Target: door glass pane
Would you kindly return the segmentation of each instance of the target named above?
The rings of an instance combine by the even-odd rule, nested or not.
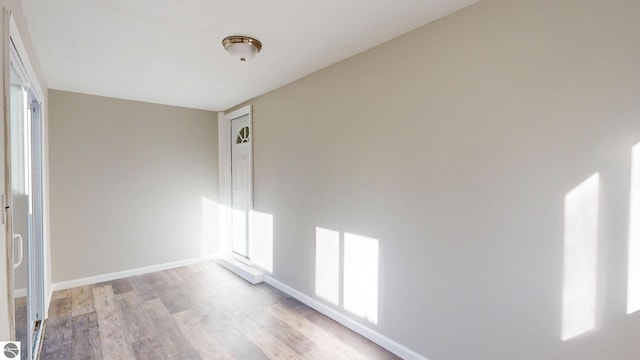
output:
[[[9,128],[7,129],[10,155],[10,195],[11,218],[10,225],[13,242],[13,280],[15,307],[15,324],[16,340],[21,342],[21,359],[34,359],[41,337],[44,297],[43,255],[42,168],[42,123],[40,101],[34,90],[28,83],[27,76],[21,61],[12,46],[10,54],[11,60],[9,94]]]
[[[26,105],[27,101],[23,78],[22,78],[12,63],[11,71],[10,96],[10,120],[11,184],[13,217],[12,219],[13,245],[15,313],[16,339],[22,343],[22,354],[27,354],[29,326],[28,321],[27,301],[29,268],[29,194],[30,182],[28,174],[28,139],[28,133]]]

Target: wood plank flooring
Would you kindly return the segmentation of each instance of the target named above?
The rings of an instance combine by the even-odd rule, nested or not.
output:
[[[16,340],[21,341],[21,353],[25,354],[27,350],[27,306],[26,302],[27,299],[25,295],[24,297],[15,298],[15,324]]]
[[[42,360],[55,359],[235,359],[241,360],[266,359],[399,359],[396,356],[312,309],[266,284],[251,285],[213,262],[201,264],[54,292],[41,356]]]

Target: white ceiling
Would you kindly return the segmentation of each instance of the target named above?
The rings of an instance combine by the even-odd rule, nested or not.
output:
[[[473,3],[479,0],[189,0],[22,0],[31,36],[49,88],[98,95],[203,109],[221,111],[282,86],[329,65],[352,56]],[[224,51],[220,40],[229,35],[249,35],[263,42],[262,52],[245,64],[233,58]]]

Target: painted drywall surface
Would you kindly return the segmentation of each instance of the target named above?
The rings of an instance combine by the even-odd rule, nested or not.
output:
[[[627,245],[631,147],[640,140],[640,1],[512,1],[484,0],[471,7],[251,101],[253,105],[255,210],[273,215],[274,243],[274,277],[309,296],[315,296],[315,227],[338,231],[343,245],[345,232],[379,240],[378,323],[361,322],[432,360],[503,359],[609,359],[628,360],[640,358],[640,314],[626,315]],[[596,329],[562,342],[565,196],[594,173],[600,174]],[[339,306],[345,303],[343,288]]]
[[[50,117],[51,205],[52,260],[54,283],[209,255],[217,246],[215,236],[203,237],[203,224],[216,226],[217,216],[216,196],[217,190],[217,114],[212,112],[93,96],[51,90],[49,94]],[[209,231],[206,235],[214,234],[218,231]]]

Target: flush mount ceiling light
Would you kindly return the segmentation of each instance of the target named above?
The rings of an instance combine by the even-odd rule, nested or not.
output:
[[[230,36],[223,39],[222,43],[224,47],[230,54],[238,59],[243,62],[252,58],[261,50],[262,46],[261,42],[256,39],[250,37],[244,36]]]

